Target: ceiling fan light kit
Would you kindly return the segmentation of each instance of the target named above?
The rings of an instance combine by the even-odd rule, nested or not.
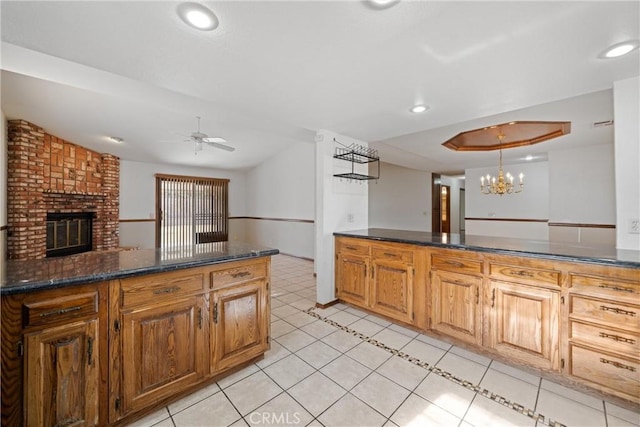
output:
[[[197,131],[191,133],[190,137],[186,141],[194,143],[194,151],[196,155],[198,151],[203,151],[203,144],[206,144],[212,147],[220,149],[231,152],[235,151],[235,148],[224,144],[222,144],[227,142],[224,138],[220,137],[210,137],[206,134],[200,131],[200,118],[198,115],[197,120]]]

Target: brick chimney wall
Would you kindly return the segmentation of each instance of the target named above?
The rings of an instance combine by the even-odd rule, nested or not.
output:
[[[113,249],[119,247],[119,158],[109,154],[101,154],[48,134],[42,128],[23,120],[8,120],[8,149],[7,210],[8,234],[7,239],[8,255],[10,259],[25,259],[44,258],[46,254],[46,213],[94,212],[93,227],[93,250]]]

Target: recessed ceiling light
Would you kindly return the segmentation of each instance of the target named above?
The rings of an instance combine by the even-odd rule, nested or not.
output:
[[[180,18],[187,24],[196,29],[206,31],[211,31],[218,27],[219,23],[217,16],[209,9],[202,5],[197,3],[181,3],[178,7],[177,11]]]
[[[401,0],[367,0],[366,3],[374,8],[379,9],[383,9],[388,8],[394,5],[400,1]]]
[[[527,155],[525,158],[526,161],[530,161],[533,160],[533,155]]]
[[[113,136],[109,136],[108,139],[112,142],[117,143],[115,144],[120,144],[124,142],[123,138]]]
[[[422,105],[416,105],[409,110],[413,113],[421,113],[426,111],[430,108],[429,107],[421,104]]]
[[[639,44],[638,40],[632,40],[613,45],[606,49],[599,57],[608,59],[612,58],[616,58],[627,54],[638,48]]]

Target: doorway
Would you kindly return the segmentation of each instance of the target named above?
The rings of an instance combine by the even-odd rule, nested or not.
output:
[[[441,230],[439,230],[443,233],[450,233],[451,227],[450,196],[450,192],[451,190],[449,185],[441,185],[441,201],[440,220]]]
[[[465,218],[466,214],[465,197],[465,190],[464,188],[460,188],[459,193],[459,221],[460,227],[459,225],[460,234],[464,234],[465,232]]]

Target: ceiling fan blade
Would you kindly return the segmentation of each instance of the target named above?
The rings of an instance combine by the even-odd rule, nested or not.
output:
[[[213,138],[208,138],[203,140],[205,143],[213,147],[214,147],[227,151],[232,152],[236,150],[234,149],[236,148],[216,142],[206,140],[208,139],[212,139]]]
[[[204,142],[224,143],[228,142],[223,138],[221,137],[210,137],[206,136],[204,137],[203,138]]]

